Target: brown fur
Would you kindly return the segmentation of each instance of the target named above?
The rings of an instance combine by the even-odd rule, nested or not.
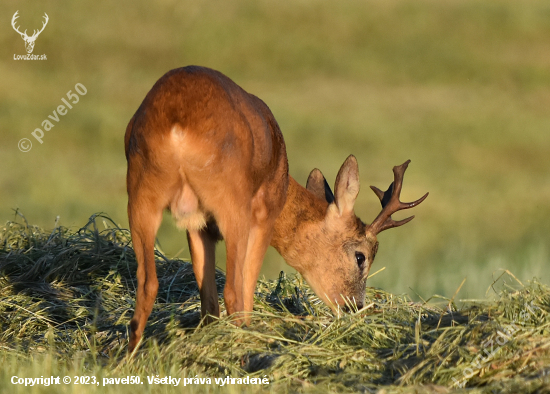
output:
[[[273,245],[291,266],[298,270],[321,298],[335,309],[350,300],[362,308],[365,291],[365,280],[375,255],[377,246],[376,235],[366,231],[366,226],[354,215],[353,206],[359,190],[358,167],[354,157],[350,156],[340,169],[335,188],[335,201],[329,204],[323,197],[325,192],[332,194],[319,170],[313,173],[306,189],[289,176],[286,150],[282,134],[272,114],[263,101],[246,92],[221,73],[206,68],[191,66],[169,71],[152,87],[128,125],[125,136],[125,148],[128,164],[127,181],[129,222],[138,265],[137,273],[138,283],[135,312],[131,322],[130,352],[134,349],[140,340],[158,290],[154,256],[154,241],[165,209],[169,209],[179,224],[187,229],[193,267],[200,293],[202,315],[220,316],[215,279],[215,244],[221,237],[225,238],[227,253],[227,273],[224,294],[228,314],[246,313],[235,318],[237,323],[247,321],[246,312],[252,312],[254,290],[264,255],[269,244]],[[365,264],[359,267],[355,257],[358,250],[366,256]]]

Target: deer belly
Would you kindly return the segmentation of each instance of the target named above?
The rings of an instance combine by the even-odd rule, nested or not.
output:
[[[184,228],[190,231],[194,231],[202,229],[206,227],[207,215],[201,209],[198,197],[188,184],[184,184],[170,204],[170,210],[179,228]]]

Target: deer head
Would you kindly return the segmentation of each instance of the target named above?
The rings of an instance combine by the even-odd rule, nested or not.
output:
[[[25,44],[26,50],[29,54],[33,52],[35,41],[38,36],[44,29],[48,22],[49,18],[45,12],[45,17],[42,17],[46,19],[45,20],[42,27],[39,31],[35,30],[33,35],[29,37],[26,33],[27,30],[23,33],[19,31],[15,24],[17,18],[19,18],[17,10],[13,17],[11,23],[14,30],[19,33],[24,40]]]
[[[387,229],[400,226],[412,220],[414,216],[398,221],[392,220],[391,215],[399,210],[411,208],[419,204],[427,197],[428,193],[416,201],[409,203],[402,203],[399,199],[404,173],[410,161],[393,168],[394,181],[385,193],[375,187],[371,187],[381,201],[382,210],[373,222],[369,225],[364,224],[354,213],[354,206],[359,190],[359,174],[356,158],[351,154],[339,170],[335,184],[334,195],[320,170],[314,169],[310,174],[305,188],[316,197],[318,203],[322,201],[325,205],[319,216],[293,220],[299,223],[297,230],[288,237],[275,233],[276,247],[290,265],[298,270],[321,299],[334,309],[341,307],[348,309],[352,305],[360,309],[364,303],[366,279],[378,250],[377,234]],[[319,211],[311,208],[314,204],[306,202],[302,210]],[[308,197],[295,198],[297,204],[303,205]],[[278,242],[278,237],[287,239],[282,242]]]

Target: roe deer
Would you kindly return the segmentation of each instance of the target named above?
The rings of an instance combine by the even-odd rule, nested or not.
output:
[[[148,93],[126,128],[125,151],[128,164],[127,181],[129,223],[137,261],[137,296],[128,349],[133,352],[141,337],[158,291],[154,254],[155,237],[165,209],[169,209],[179,226],[186,228],[194,271],[200,293],[202,315],[220,316],[215,277],[215,245],[218,240],[225,239],[227,256],[224,296],[227,313],[245,312],[236,317],[236,323],[246,323],[253,308],[254,291],[265,252],[270,244],[303,276],[318,296],[335,310],[349,302],[363,308],[366,279],[378,248],[377,233],[404,224],[414,217],[395,222],[390,216],[397,211],[412,207],[422,202],[428,194],[411,203],[401,203],[399,199],[404,174],[409,161],[393,169],[394,181],[386,192],[373,187],[384,208],[368,227],[354,213],[354,204],[359,191],[358,165],[354,155],[348,157],[338,172],[333,194],[321,172],[315,168],[310,174],[305,189],[289,176],[286,150],[282,134],[272,113],[262,100],[246,92],[222,73],[206,68],[190,66],[170,71],[160,78]]]

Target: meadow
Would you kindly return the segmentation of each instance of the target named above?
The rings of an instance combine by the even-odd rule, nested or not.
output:
[[[96,212],[105,212],[121,229],[127,228],[123,135],[127,123],[154,82],[170,69],[191,64],[207,66],[223,72],[248,91],[263,99],[271,108],[285,136],[291,175],[303,184],[312,168],[320,168],[332,185],[341,164],[351,152],[359,159],[361,188],[355,213],[368,223],[379,213],[379,202],[367,185],[386,188],[392,180],[391,168],[411,158],[402,193],[403,201],[416,199],[429,190],[431,196],[413,211],[417,218],[405,226],[381,233],[379,251],[372,272],[386,268],[368,281],[369,292],[398,297],[405,304],[427,300],[454,300],[457,309],[470,308],[471,303],[487,302],[497,308],[510,282],[549,284],[550,184],[550,4],[541,0],[394,1],[298,2],[240,1],[218,3],[166,0],[153,4],[143,1],[84,1],[64,3],[48,0],[35,2],[7,0],[0,4],[0,91],[0,223],[26,220],[46,234],[61,225],[73,234]],[[169,259],[189,259],[185,236],[167,215],[158,237],[158,251]],[[88,92],[51,130],[45,131],[42,145],[30,135],[79,82]],[[14,54],[25,54],[24,42],[8,23],[17,10],[21,29],[40,28],[46,11],[50,22],[38,38],[33,54],[47,54],[47,61],[14,61]],[[257,291],[273,292],[281,271],[294,281],[300,281],[273,249],[268,251],[262,271],[265,276]],[[17,143],[27,137],[34,143],[30,152],[20,152]],[[219,245],[218,266],[224,268],[223,245]],[[166,358],[170,351],[158,344],[159,357]],[[133,302],[130,286],[125,300],[130,308]],[[425,313],[414,305],[409,314]],[[307,292],[306,284],[291,282],[300,288]],[[519,308],[511,295],[510,308]],[[127,313],[117,324],[126,325]]]
[[[144,2],[85,2],[62,6],[53,1],[20,3],[6,0],[0,7],[6,17],[19,9],[20,25],[41,27],[43,12],[47,11],[51,21],[37,41],[34,54],[47,54],[47,61],[14,61],[13,54],[24,53],[23,41],[6,22],[0,26],[0,126],[2,130],[0,188],[0,219],[13,219],[13,209],[18,209],[32,222],[51,229],[58,215],[64,226],[78,226],[94,212],[106,212],[123,227],[127,227],[123,141],[125,126],[154,82],[169,69],[196,63],[220,70],[269,104],[285,135],[291,174],[303,184],[312,168],[319,167],[332,185],[339,167],[350,152],[358,156],[362,187],[356,211],[368,223],[378,214],[379,202],[366,186],[386,187],[391,181],[391,167],[411,159],[403,193],[404,201],[430,192],[429,200],[416,210],[413,224],[381,234],[381,248],[375,265],[388,268],[372,284],[397,293],[416,291],[425,298],[434,293],[450,294],[467,276],[463,297],[482,297],[495,271],[505,267],[524,279],[550,279],[544,267],[548,261],[549,205],[549,72],[550,35],[549,8],[544,1],[479,1],[367,3],[352,1],[338,6],[315,1],[286,4],[241,1],[224,4],[167,1],[155,8]],[[89,93],[25,155],[16,148],[20,138],[28,138],[77,82],[85,85]],[[158,238],[162,249],[169,256],[189,257],[184,235],[167,219]],[[273,280],[281,269],[289,269],[272,249],[264,265],[263,273]],[[223,267],[223,246],[219,263]]]
[[[157,251],[157,263],[160,291],[141,346],[132,356],[127,356],[128,320],[132,314],[136,283],[135,275],[136,263],[128,231],[120,228],[106,215],[94,215],[76,232],[60,226],[49,232],[25,222],[9,222],[0,232],[0,313],[0,390],[15,393],[97,393],[254,392],[445,393],[550,393],[550,288],[538,282],[523,283],[512,274],[506,273],[491,284],[497,297],[483,302],[458,303],[455,297],[414,302],[408,297],[369,287],[364,308],[336,316],[309,289],[299,276],[282,274],[275,281],[260,279],[255,296],[255,307],[249,327],[236,327],[225,313],[215,322],[205,326],[201,324],[199,297],[191,266],[188,262],[168,259]],[[220,270],[216,276],[220,299],[224,283],[224,274]]]

